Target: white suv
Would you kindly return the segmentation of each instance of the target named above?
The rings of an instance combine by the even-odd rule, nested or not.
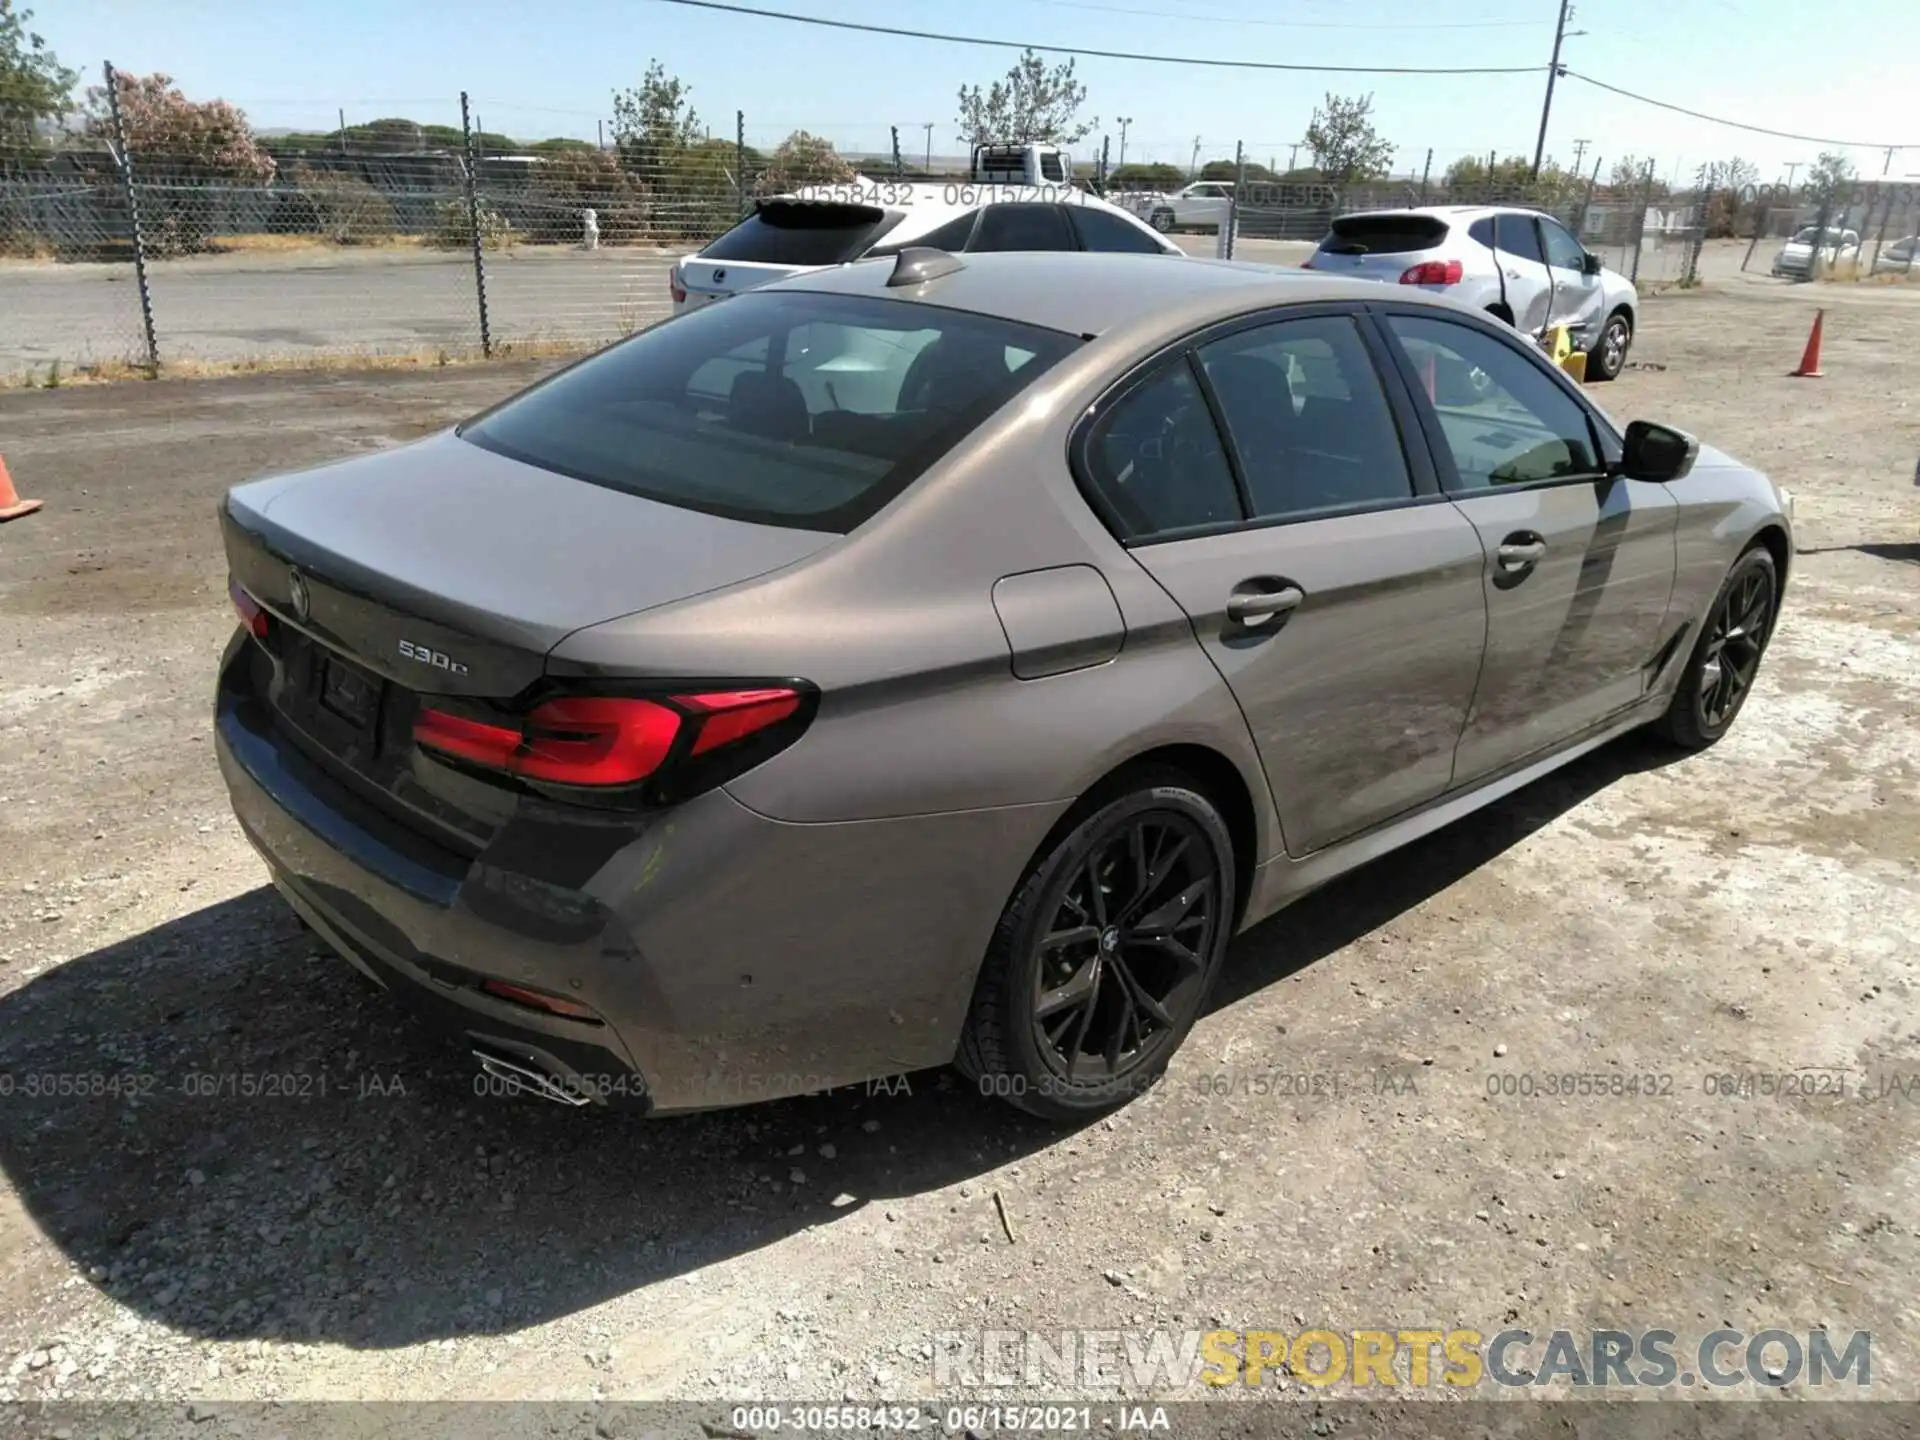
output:
[[[1121,204],[1164,234],[1180,228],[1217,228],[1225,223],[1231,211],[1234,189],[1232,181],[1197,181],[1172,194],[1157,192],[1132,192],[1121,198]]]
[[[1016,186],[959,182],[947,185],[863,180],[805,187],[790,195],[761,200],[744,220],[697,252],[678,260],[669,274],[675,313],[809,270],[895,253],[912,244],[956,252],[1001,250],[1122,251],[1181,256],[1185,253],[1132,215],[1071,185]]]
[[[1585,376],[1592,381],[1612,381],[1622,370],[1637,327],[1637,293],[1627,278],[1603,266],[1560,221],[1539,211],[1490,207],[1429,207],[1339,216],[1306,268],[1330,274],[1349,274],[1438,291],[1495,314],[1525,334],[1538,337],[1554,327],[1568,326],[1575,347],[1588,355]]]

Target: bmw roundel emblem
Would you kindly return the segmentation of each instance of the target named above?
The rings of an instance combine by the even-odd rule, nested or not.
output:
[[[296,620],[304,623],[310,618],[311,599],[308,587],[301,573],[297,569],[289,572],[289,596],[292,610]]]

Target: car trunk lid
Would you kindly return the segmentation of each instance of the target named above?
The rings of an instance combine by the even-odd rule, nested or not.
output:
[[[689,307],[711,302],[810,270],[853,260],[863,253],[890,222],[889,211],[877,206],[813,196],[793,196],[762,200],[754,212],[703,250],[678,262],[678,281]]]
[[[544,680],[548,652],[574,630],[743,581],[803,559],[837,539],[832,533],[746,523],[655,501],[524,464],[447,434],[393,450],[235,487],[220,512],[231,580],[271,615],[270,667],[256,667],[252,696],[311,758],[407,819],[480,843],[512,808],[497,786],[415,762],[411,726],[423,703],[509,712]]]
[[[1409,268],[1431,258],[1449,237],[1448,223],[1439,217],[1421,214],[1374,214],[1339,217],[1332,222],[1331,232],[1323,241],[1309,264],[1315,271],[1394,281]]]

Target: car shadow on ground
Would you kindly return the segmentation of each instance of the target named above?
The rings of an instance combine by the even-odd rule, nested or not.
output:
[[[265,886],[52,968],[0,999],[0,1164],[33,1219],[93,1284],[140,1315],[200,1337],[324,1341],[369,1349],[527,1328],[901,1197],[958,1184],[1067,1137],[986,1098],[948,1071],[907,1076],[904,1088],[861,1089],[662,1121],[484,1094],[463,1052],[420,1029],[301,927]],[[1658,762],[1661,754],[1631,741],[1615,745],[1311,897],[1236,941],[1215,1005],[1226,1005],[1308,965],[1427,898],[1622,775]],[[929,1247],[903,1229],[897,1245]]]
[[[1802,548],[1797,552],[1800,556],[1827,554],[1843,551],[1851,551],[1890,561],[1920,564],[1920,542],[1867,542],[1854,545]]]

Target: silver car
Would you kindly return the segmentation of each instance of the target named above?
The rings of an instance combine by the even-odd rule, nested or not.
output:
[[[1789,504],[1765,477],[1661,424],[1617,426],[1526,341],[1482,312],[1411,288],[1151,255],[949,254],[911,247],[897,256],[816,272],[686,314],[564,370],[460,427],[408,446],[233,488],[220,509],[238,627],[217,682],[216,750],[240,823],[293,908],[348,960],[459,1039],[492,1083],[570,1104],[627,1103],[664,1113],[865,1082],[954,1061],[987,1093],[1067,1121],[1118,1105],[1155,1080],[1204,1008],[1233,936],[1328,881],[1644,725],[1688,748],[1724,735],[1752,690],[1792,556]]]
[[[1574,347],[1588,356],[1584,374],[1589,381],[1611,381],[1622,371],[1637,328],[1637,293],[1631,281],[1602,264],[1557,218],[1534,210],[1479,206],[1455,206],[1362,213],[1339,217],[1305,267],[1325,273],[1354,275],[1441,293],[1502,319],[1529,336],[1540,336],[1554,327],[1568,326]]]

